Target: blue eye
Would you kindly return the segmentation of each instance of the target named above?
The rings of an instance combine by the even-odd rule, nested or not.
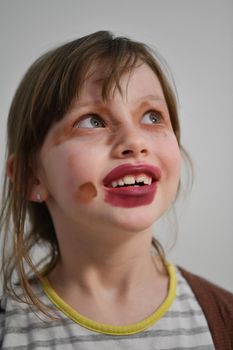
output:
[[[157,124],[161,122],[161,115],[157,112],[153,111],[149,111],[145,113],[142,118],[142,122],[145,124]]]
[[[104,121],[99,117],[94,115],[89,115],[85,117],[82,120],[78,121],[75,125],[76,128],[101,128],[105,127]]]

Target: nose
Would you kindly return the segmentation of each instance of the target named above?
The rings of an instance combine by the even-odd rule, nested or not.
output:
[[[124,126],[118,130],[117,134],[115,137],[115,142],[113,142],[112,155],[116,158],[138,158],[147,156],[149,153],[148,140],[146,140],[146,136],[147,135],[143,134],[142,130],[138,130],[137,128],[130,126]]]

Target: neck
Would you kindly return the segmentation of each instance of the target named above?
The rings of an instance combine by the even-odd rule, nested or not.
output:
[[[122,319],[124,324],[131,324],[139,321],[152,314],[162,303],[166,297],[169,283],[166,269],[159,258],[152,258],[150,253],[151,249],[151,235],[149,231],[146,231],[138,233],[134,233],[126,239],[124,235],[121,238],[112,240],[102,240],[96,235],[96,239],[84,239],[85,235],[79,235],[83,239],[79,240],[77,236],[73,241],[65,238],[65,242],[69,242],[69,245],[61,245],[61,256],[59,261],[48,277],[53,287],[60,296],[75,310],[87,317],[98,322],[116,325],[122,325]]]
[[[91,293],[95,290],[100,289],[114,289],[120,291],[133,289],[151,279],[153,279],[163,271],[162,264],[159,264],[159,258],[156,263],[151,257],[151,232],[147,229],[146,231],[126,236],[128,238],[120,239],[101,239],[99,234],[95,233],[95,237],[91,239],[88,235],[82,234],[75,236],[75,239],[65,240],[64,244],[60,244],[61,250],[61,255],[57,264],[49,276],[53,285],[58,288],[70,288],[81,289],[87,293]]]

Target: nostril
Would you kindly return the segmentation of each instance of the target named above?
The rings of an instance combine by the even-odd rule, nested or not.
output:
[[[127,155],[133,153],[133,151],[131,150],[124,150],[123,152],[122,150],[122,155]]]
[[[127,149],[121,152],[123,156],[128,155],[130,155],[136,153],[141,154],[139,153],[143,154],[147,154],[147,149],[142,149],[137,152],[134,152],[136,151],[129,149]]]

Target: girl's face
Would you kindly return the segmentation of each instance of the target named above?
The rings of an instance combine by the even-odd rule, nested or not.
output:
[[[79,99],[74,103],[61,121],[53,125],[47,135],[39,155],[38,182],[36,190],[43,194],[57,230],[75,230],[79,232],[91,230],[115,230],[135,232],[148,229],[168,208],[176,195],[180,174],[180,153],[178,143],[173,131],[163,92],[159,81],[155,74],[146,64],[142,64],[131,73],[123,76],[121,80],[121,94],[116,88],[105,103],[102,98],[102,82],[104,70],[98,69],[85,83]]]

